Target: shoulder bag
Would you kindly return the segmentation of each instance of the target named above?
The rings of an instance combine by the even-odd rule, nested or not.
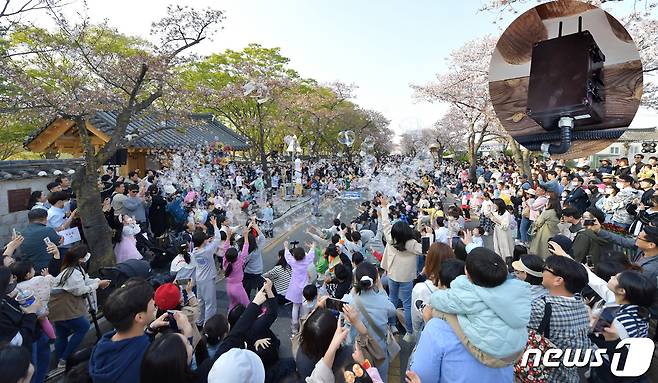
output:
[[[557,347],[548,339],[550,336],[550,319],[552,312],[551,305],[544,296],[545,306],[544,313],[538,329],[530,329],[528,332],[528,342],[523,354],[524,356],[527,349],[540,350],[540,355],[544,355],[547,350]],[[519,359],[514,365],[515,378],[517,382],[528,383],[548,383],[548,372],[545,366],[542,365],[540,360],[536,365],[534,358],[528,358],[526,365],[522,365],[522,359]]]
[[[389,356],[389,361],[392,361],[397,356],[401,349],[390,329],[388,329],[386,334],[383,334],[379,328],[377,327],[367,311],[363,305],[358,294],[355,294],[354,296],[357,307],[366,320],[370,325],[372,329],[378,337],[382,339],[386,339],[388,356]]]

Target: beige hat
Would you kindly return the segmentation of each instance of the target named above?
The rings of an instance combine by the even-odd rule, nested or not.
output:
[[[521,271],[526,273],[529,275],[537,277],[541,277],[543,276],[542,272],[535,271],[530,269],[526,266],[525,266],[521,260],[517,260],[517,261],[512,262],[512,267],[517,271]]]
[[[535,194],[536,196],[536,191],[534,189],[530,188],[530,189],[525,190],[526,193],[534,196]]]

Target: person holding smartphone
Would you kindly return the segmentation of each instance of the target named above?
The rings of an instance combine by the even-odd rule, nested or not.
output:
[[[618,351],[617,344],[621,339],[632,338],[644,338],[649,336],[649,330],[650,308],[653,304],[656,291],[656,283],[646,275],[637,270],[626,270],[612,276],[607,282],[599,277],[587,267],[583,266],[588,275],[588,284],[605,302],[602,308],[592,310],[590,325],[593,335],[592,340],[598,347],[610,350],[610,354],[605,355],[603,366],[592,369],[592,381],[614,381],[609,369],[613,353]],[[555,255],[570,258],[568,254],[556,243],[552,243]],[[622,348],[622,353],[626,353],[628,348]]]
[[[35,269],[38,270],[48,267],[49,263],[52,258],[51,254],[47,250],[47,243],[45,239],[59,246],[63,241],[63,237],[60,237],[55,230],[47,225],[48,213],[45,209],[36,209],[28,211],[28,225],[20,231],[23,238],[20,248],[23,259],[31,261],[34,265]]]
[[[590,256],[592,265],[594,266],[598,265],[600,255],[604,252],[612,249],[612,244],[606,239],[601,237],[598,232],[591,229],[596,225],[602,225],[605,221],[605,213],[594,207],[590,207],[583,214],[583,229],[577,232],[573,240],[572,250],[573,258],[578,262],[585,264],[587,263],[587,257]]]

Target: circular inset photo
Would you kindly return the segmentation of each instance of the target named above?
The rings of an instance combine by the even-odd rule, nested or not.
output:
[[[643,89],[642,63],[633,39],[620,22],[603,10],[592,5],[576,1],[557,1],[539,5],[519,16],[503,33],[492,56],[489,71],[489,90],[495,112],[505,130],[528,150],[539,151],[553,158],[572,158],[588,156],[609,145],[621,136],[631,123],[639,107]]]

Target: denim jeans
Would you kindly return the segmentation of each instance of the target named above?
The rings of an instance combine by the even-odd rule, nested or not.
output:
[[[397,303],[399,299],[402,301],[405,320],[405,326],[409,333],[413,333],[413,326],[411,316],[411,298],[413,286],[413,281],[405,282],[399,282],[389,279],[388,283],[389,291],[389,298],[393,305],[397,307]]]
[[[422,271],[423,270],[426,258],[426,255],[417,255],[417,273],[415,274],[420,274]]]
[[[32,363],[34,366],[34,373],[30,383],[43,383],[49,370],[50,361],[51,355],[48,336],[42,331],[40,337],[33,343],[32,352]]]
[[[520,240],[523,242],[527,243],[529,242],[529,238],[528,231],[530,227],[530,221],[527,217],[522,217],[519,227]]]
[[[73,319],[55,322],[54,325],[57,337],[55,341],[55,351],[56,355],[59,360],[67,360],[70,356],[77,348],[89,330],[90,323],[86,316],[84,316]]]

